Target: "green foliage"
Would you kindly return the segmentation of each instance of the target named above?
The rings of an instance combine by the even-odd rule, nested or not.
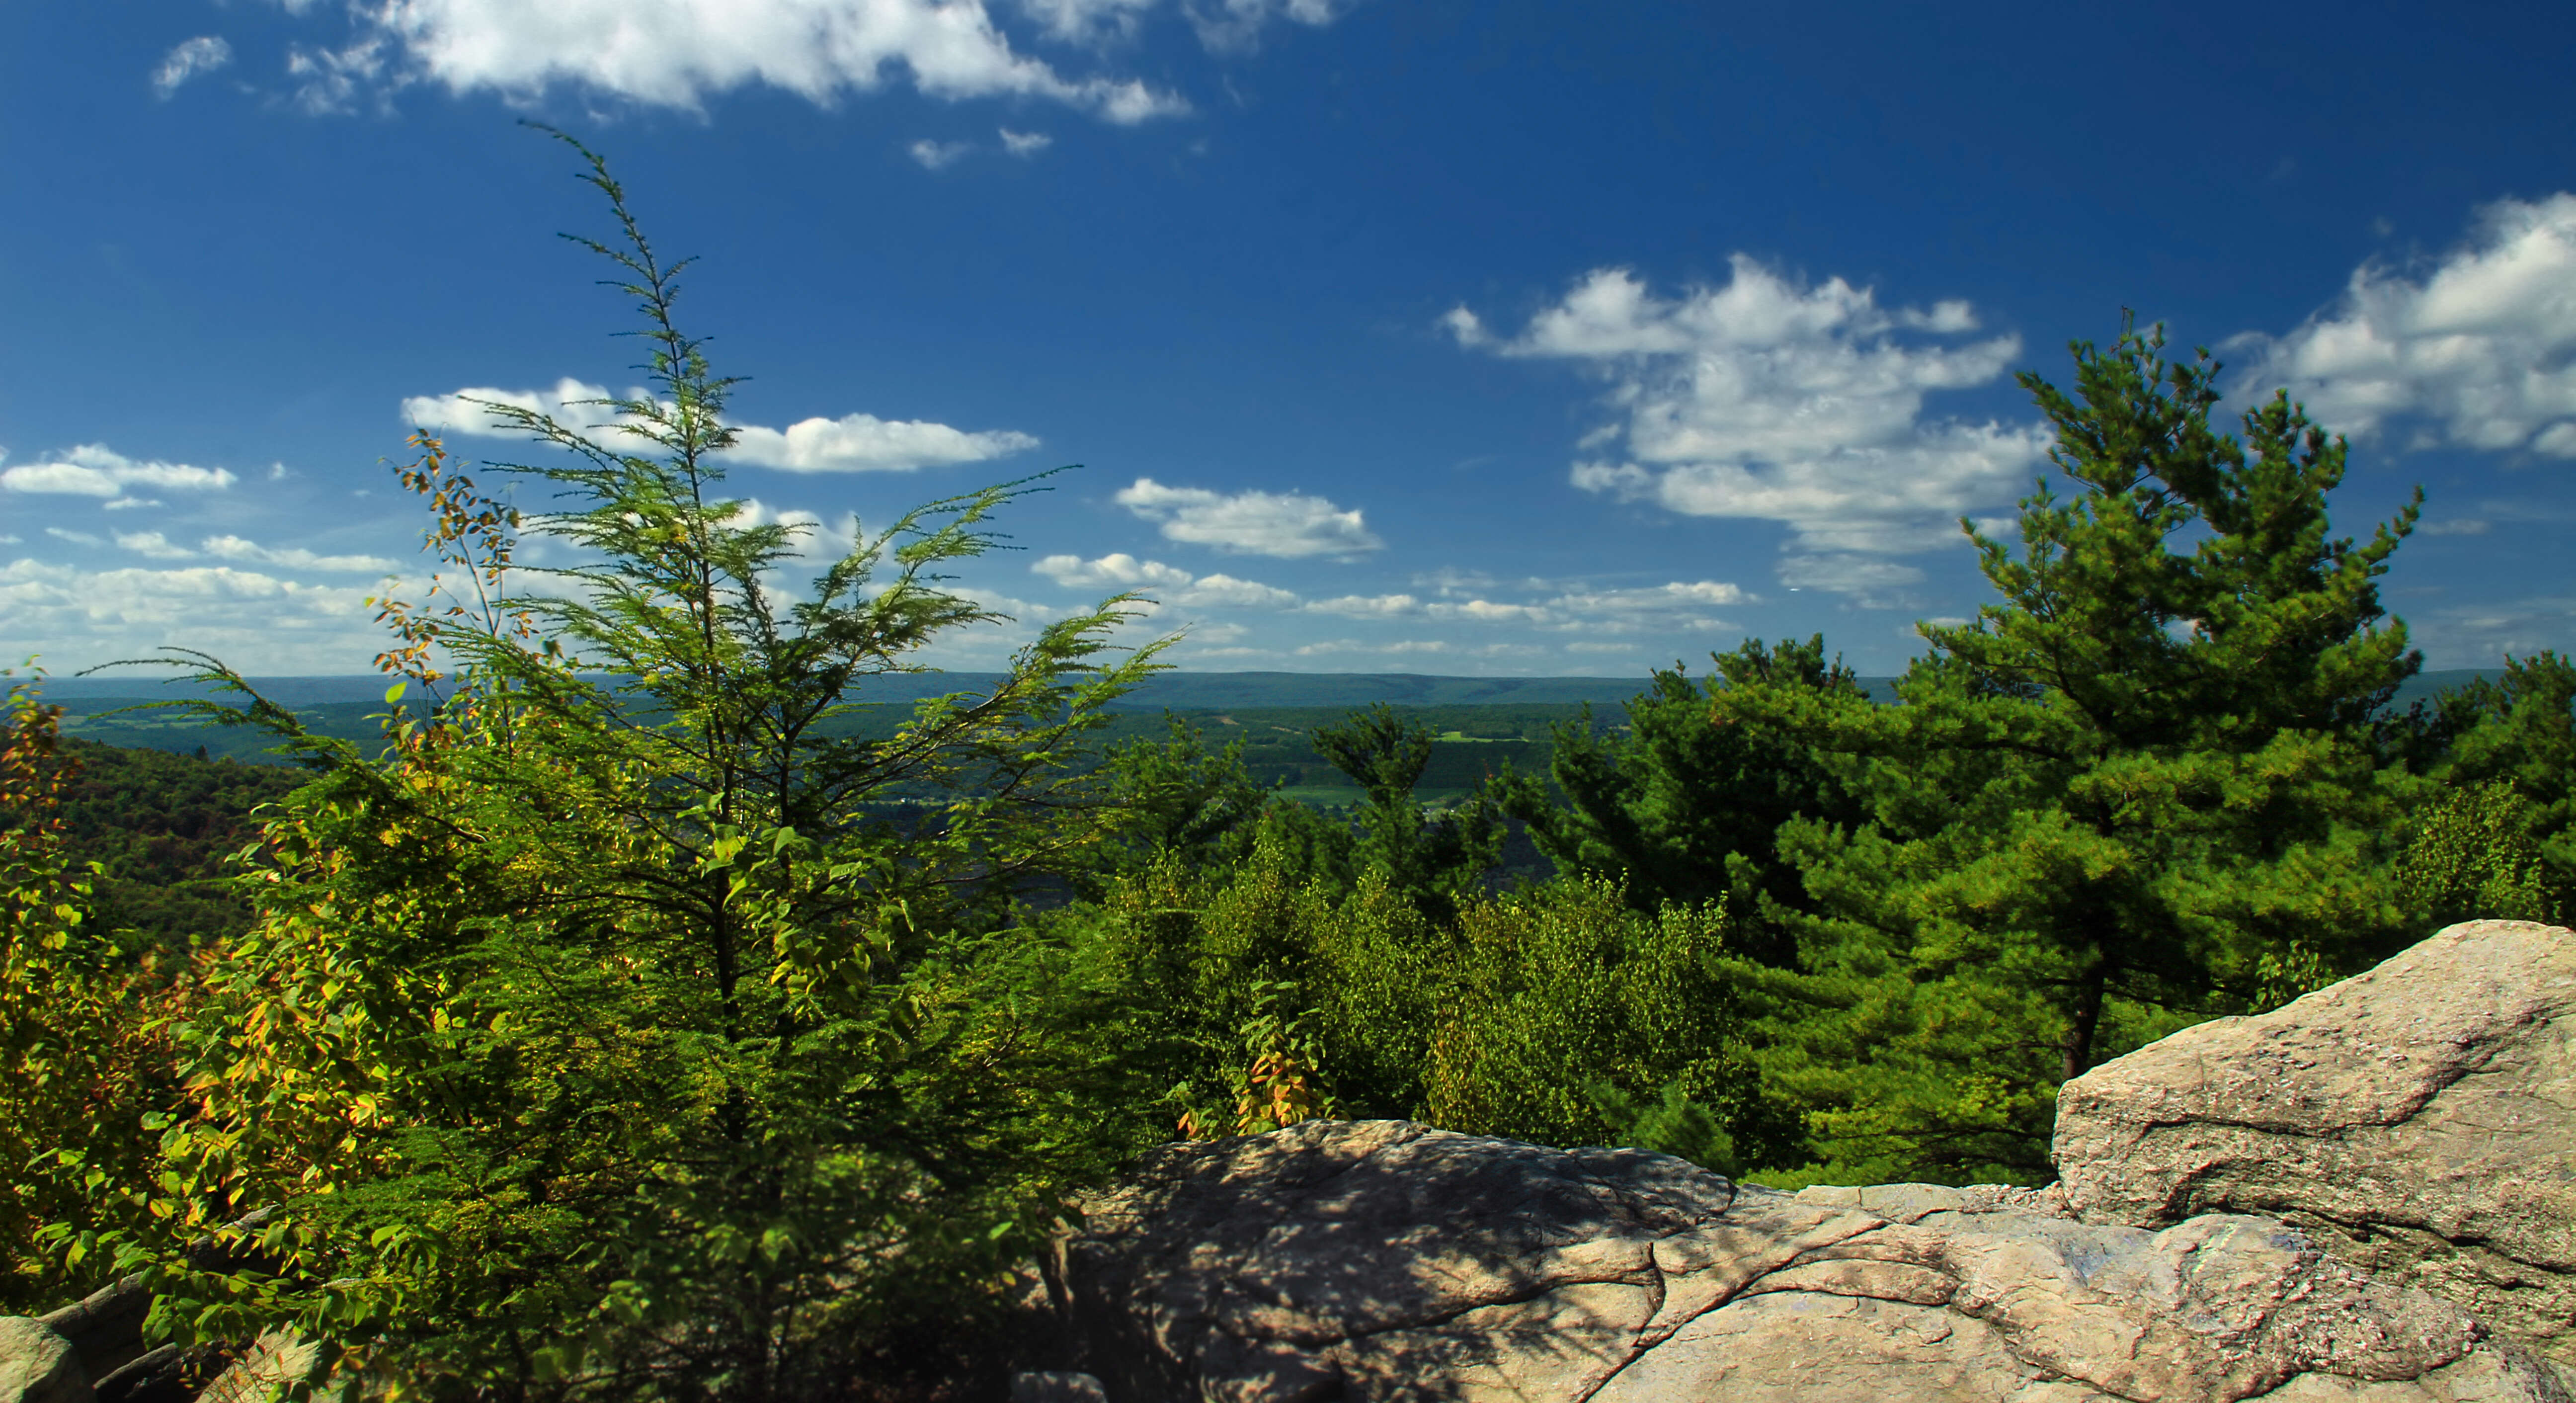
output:
[[[1311,734],[1315,749],[1362,788],[1365,798],[1359,814],[1360,839],[1353,861],[1384,874],[1386,881],[1436,924],[1454,920],[1463,896],[1477,888],[1500,854],[1503,835],[1502,812],[1490,795],[1480,789],[1444,813],[1431,815],[1414,794],[1437,743],[1430,729],[1381,704],[1338,725],[1318,728]]]
[[[121,748],[66,737],[62,751],[79,762],[59,807],[68,851],[76,862],[98,864],[92,920],[108,931],[131,931],[148,948],[183,953],[193,941],[220,941],[247,929],[251,908],[225,885],[228,856],[255,838],[254,808],[281,799],[306,780],[304,774],[287,767],[212,760],[183,753]]]
[[[0,1309],[37,1314],[102,1283],[112,1264],[97,1244],[147,1220],[123,1202],[92,1210],[95,1189],[140,1181],[150,1156],[147,1122],[165,1116],[177,1097],[166,1020],[184,1000],[188,969],[118,941],[94,916],[97,867],[72,857],[63,810],[65,794],[78,784],[80,762],[59,747],[59,709],[39,704],[33,686],[13,679],[0,712],[0,930],[0,1166]]]
[[[1649,690],[1627,704],[1625,733],[1599,733],[1586,718],[1556,727],[1551,769],[1556,794],[1530,776],[1516,776],[1501,788],[1501,803],[1560,870],[1621,883],[1639,911],[1728,898],[1740,921],[1736,944],[1743,952],[1779,964],[1794,958],[1785,932],[1757,920],[1764,906],[1805,906],[1795,872],[1779,861],[1774,842],[1781,825],[1800,816],[1847,824],[1858,817],[1848,797],[1806,749],[1752,717],[1730,713],[1719,703],[1725,687],[1799,687],[1848,698],[1862,696],[1852,673],[1837,660],[1827,663],[1821,635],[1802,643],[1785,639],[1774,650],[1755,639],[1713,659],[1717,674],[1695,685],[1680,667],[1655,671]]]
[[[827,1393],[915,1324],[953,1331],[1059,1210],[1064,1192],[1129,1148],[1093,1133],[1094,1108],[1138,1098],[1111,1055],[1123,1009],[1013,905],[1020,884],[1071,865],[1115,816],[1083,747],[1104,706],[1145,673],[1151,650],[1112,664],[1101,640],[1126,615],[1123,597],[1041,630],[989,696],[926,700],[891,736],[844,726],[870,678],[911,669],[924,643],[994,615],[938,587],[943,567],[983,552],[1006,487],[937,502],[860,541],[795,600],[771,592],[797,542],[719,493],[727,382],[671,319],[677,268],[659,262],[603,165],[588,159],[623,236],[596,243],[644,314],[652,394],[598,405],[615,442],[511,405],[486,407],[561,459],[507,470],[557,490],[555,510],[526,518],[453,471],[434,440],[402,479],[432,507],[431,545],[450,567],[427,602],[389,601],[387,759],[308,732],[220,665],[205,675],[250,696],[238,719],[272,726],[320,772],[271,818],[245,889],[260,913],[180,1032],[193,1113],[169,1130],[158,1181],[127,1189],[166,1221],[119,1244],[127,1260],[166,1275],[158,1322],[177,1335],[225,1339],[280,1319],[339,1343],[401,1396],[778,1399]],[[191,1272],[179,1256],[186,1239],[255,1205],[275,1205],[266,1271]],[[569,564],[534,573],[513,562],[519,531],[554,537]],[[879,800],[895,791],[942,798],[892,816]],[[511,593],[532,572],[556,593]]]
[[[2496,919],[2559,923],[2569,918],[2566,880],[2549,862],[2541,836],[2546,820],[2543,809],[2507,781],[2489,781],[2474,787],[2447,791],[2418,813],[2400,871],[2402,897],[2408,909],[2427,913],[2428,924],[2445,925],[2469,919]]]
[[[1269,795],[1245,770],[1241,738],[1213,751],[1197,728],[1166,712],[1163,738],[1140,738],[1107,748],[1103,764],[1110,795],[1120,814],[1118,825],[1094,850],[1083,878],[1084,894],[1097,898],[1113,875],[1138,869],[1160,853],[1191,869],[1230,865],[1247,856]]]
[[[1722,953],[1722,909],[1669,907],[1649,916],[1630,909],[1615,885],[1577,879],[1472,905],[1465,911],[1431,1054],[1430,1081],[1421,1119],[1448,1128],[1554,1144],[1639,1143],[1687,1155],[1729,1173],[1738,1169],[1722,1121],[1749,1119],[1749,1077],[1734,1043],[1735,1002]]]
[[[2417,816],[2403,870],[2407,903],[2437,925],[2475,917],[2565,922],[2576,918],[2576,663],[2545,651],[2531,658],[2509,659],[2503,678],[2476,682],[2445,698],[2443,728],[2453,735],[2439,771],[2447,789]]]
[[[1718,907],[1635,912],[1611,884],[1574,880],[1462,903],[1454,927],[1433,925],[1379,866],[1363,867],[1350,888],[1299,870],[1281,831],[1265,826],[1248,861],[1233,869],[1193,872],[1167,861],[1122,883],[1100,910],[1095,958],[1134,974],[1140,1028],[1154,1029],[1129,1054],[1156,1067],[1187,1134],[1208,1134],[1279,1122],[1276,1115],[1245,1115],[1251,1065],[1295,1028],[1293,1063],[1308,1078],[1307,1091],[1352,1118],[1403,1117],[1454,1129],[1560,1144],[1638,1143],[1730,1168],[1736,1139],[1761,1152],[1786,1143],[1756,1098],[1742,1057]]]
[[[2330,537],[2324,500],[2343,475],[2344,452],[2280,396],[2245,415],[2243,443],[2209,429],[2216,365],[2164,362],[2159,337],[2127,333],[2107,352],[2079,344],[2075,394],[2022,377],[2058,433],[2052,459],[2077,492],[2062,499],[2045,484],[2022,504],[2018,549],[1970,530],[2000,600],[1966,626],[1921,626],[1931,650],[1899,684],[1895,708],[1816,688],[1757,685],[1726,692],[1723,710],[1797,736],[1865,806],[1869,822],[1848,828],[1798,817],[1779,836],[1818,914],[1796,914],[1804,971],[1770,979],[1765,1072],[1771,1091],[1804,1109],[1819,1160],[1897,1176],[2045,1178],[2056,1085],[2182,1020],[2240,1006],[2281,973],[2262,959],[2301,949],[2343,973],[2413,937],[2393,877],[2394,837],[2414,781],[2380,765],[2373,716],[2417,665],[2400,624],[2382,622],[2374,582],[2414,518],[2413,506],[2363,544]]]

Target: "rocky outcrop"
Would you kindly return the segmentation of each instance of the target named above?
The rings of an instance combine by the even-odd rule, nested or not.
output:
[[[2271,1220],[2203,1215],[2159,1231],[2075,1221],[2046,1192],[1904,1186],[1783,1193],[1731,1182],[1669,1157],[1636,1150],[1557,1150],[1388,1122],[1310,1122],[1267,1136],[1165,1148],[1091,1210],[1048,1265],[1051,1290],[1080,1358],[1113,1400],[1596,1400],[1601,1403],[1716,1397],[1753,1403],[1846,1403],[1855,1399],[2078,1403],[2083,1399],[2380,1403],[2486,1400],[2569,1401],[2547,1369],[2442,1299],[2373,1280]]]
[[[0,1403],[90,1403],[92,1388],[70,1341],[38,1320],[22,1317],[0,1317]]]
[[[2576,1005],[2576,931],[2527,923],[2483,921],[2454,926],[2372,970],[2268,1014],[2196,1025],[2068,1083],[2061,1092],[2055,1146],[2067,1206],[2088,1222],[2158,1228],[2209,1213],[2261,1214],[2298,1226],[2344,1262],[2454,1300],[2490,1326],[2523,1339],[2564,1366],[2576,1366]]]

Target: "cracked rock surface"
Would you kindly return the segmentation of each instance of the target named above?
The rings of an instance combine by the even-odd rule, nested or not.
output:
[[[2265,1399],[2267,1403],[2571,1403],[2547,1367],[2448,1301],[2371,1278],[2273,1220],[2206,1214],[2159,1231],[2073,1220],[2049,1191],[1902,1185],[1785,1193],[1731,1182],[1669,1157],[1638,1150],[1558,1150],[1392,1122],[1315,1122],[1263,1136],[1165,1148],[1099,1202],[1047,1263],[1051,1291],[1082,1368],[1101,1378],[1112,1403],[1194,1400],[1599,1400],[1604,1403],[1706,1398],[1748,1403],[1954,1400],[2001,1403]]]
[[[2576,931],[2528,923],[2481,920],[2454,926],[2369,971],[2265,1015],[2200,1024],[2096,1069],[2061,1089],[2055,1144],[2067,1207],[2087,1222],[2158,1228],[2204,1213],[2257,1214],[2289,1221],[2345,1262],[2450,1299],[2568,1369],[2576,1367],[2576,968]]]

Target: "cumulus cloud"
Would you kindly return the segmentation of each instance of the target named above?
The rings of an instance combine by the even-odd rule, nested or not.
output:
[[[1005,150],[1009,155],[1025,158],[1032,157],[1053,145],[1053,136],[1043,132],[1022,133],[1006,128],[1000,128],[999,135]]]
[[[1550,608],[1577,617],[1604,620],[1650,620],[1669,617],[1696,618],[1708,609],[1752,602],[1757,598],[1731,582],[1703,581],[1686,582],[1676,581],[1659,586],[1617,589],[1569,591],[1550,601]]]
[[[1306,645],[1293,650],[1296,656],[1320,656],[1336,654],[1405,655],[1449,655],[1484,658],[1525,658],[1546,655],[1547,649],[1535,645],[1508,643],[1468,645],[1445,639],[1406,639],[1377,642],[1348,639],[1334,639]]]
[[[984,461],[1034,449],[1040,440],[1015,430],[965,431],[929,421],[882,420],[868,414],[851,414],[838,419],[808,418],[780,431],[752,425],[735,425],[736,444],[722,456],[730,460],[795,472],[903,471]]]
[[[930,421],[884,420],[868,414],[850,414],[837,419],[813,417],[780,429],[733,423],[736,444],[719,456],[725,460],[798,473],[904,471],[985,461],[1033,449],[1040,440],[1015,430],[965,431]],[[511,437],[515,431],[485,406],[500,403],[555,417],[570,426],[594,430],[615,423],[605,404],[607,388],[566,377],[547,390],[510,390],[474,386],[443,395],[406,397],[401,408],[405,423],[428,430],[491,437]],[[637,388],[626,397],[640,400],[644,392]]]
[[[18,465],[0,472],[0,490],[34,494],[74,495],[101,498],[108,507],[141,503],[128,495],[128,489],[138,487],[183,491],[213,491],[230,487],[237,480],[230,470],[127,458],[98,443],[76,447],[56,458]]]
[[[1255,47],[1263,31],[1274,21],[1283,20],[1313,27],[1329,25],[1347,6],[1334,0],[1217,0],[1213,3],[1186,3],[1185,8],[1203,44],[1218,52],[1241,52]]]
[[[158,559],[172,559],[189,557],[195,552],[172,544],[159,530],[133,533],[116,533],[115,540],[121,548]]]
[[[267,547],[239,536],[226,534],[207,537],[200,543],[199,550],[215,558],[331,572],[360,572],[386,574],[399,568],[396,562],[387,558],[365,554],[325,555],[300,547]]]
[[[1305,610],[1351,618],[1425,618],[1445,622],[1516,624],[1554,629],[1619,632],[1653,629],[1701,629],[1734,627],[1708,613],[1712,608],[1756,601],[1754,596],[1728,581],[1675,582],[1653,587],[1566,590],[1547,599],[1524,602],[1499,601],[1482,597],[1422,599],[1412,594],[1349,595],[1309,602]]]
[[[934,171],[942,169],[976,150],[973,143],[964,141],[942,142],[925,138],[912,143],[907,149],[909,155],[926,169]]]
[[[232,60],[232,52],[228,42],[218,36],[200,36],[186,40],[172,48],[154,72],[152,85],[157,95],[166,100],[193,77],[222,68]]]
[[[1877,608],[1907,607],[1913,601],[1908,589],[1924,580],[1924,572],[1916,567],[1881,558],[1850,554],[1808,554],[1784,556],[1779,565],[1779,579],[1792,589],[1808,589],[1846,594],[1862,607]]]
[[[1220,573],[1199,577],[1184,569],[1120,552],[1090,560],[1071,554],[1050,555],[1032,564],[1032,570],[1068,587],[1154,590],[1167,603],[1184,607],[1285,608],[1298,603],[1294,592]]]
[[[2482,209],[2468,239],[2417,277],[2373,263],[2357,268],[2340,299],[2285,336],[2239,338],[2259,355],[2239,387],[2251,396],[2284,388],[2327,428],[2362,439],[2406,425],[2405,447],[2442,445],[2576,459],[2576,194],[2560,193],[2534,203],[2507,199]]]
[[[1497,336],[1464,306],[1448,313],[1442,323],[1462,346],[1499,355],[1576,361],[1607,379],[1613,419],[1584,440],[1584,448],[1614,450],[1573,464],[1575,486],[1689,515],[1775,520],[1789,526],[1800,549],[1896,553],[1924,549],[1956,539],[1955,517],[1977,506],[2012,500],[2044,455],[2049,436],[2036,424],[1971,423],[1926,417],[1928,395],[1992,383],[2020,352],[2018,337],[2003,335],[1951,345],[1926,338],[1961,337],[1978,327],[1972,307],[1952,300],[1926,309],[1880,307],[1873,291],[1835,278],[1809,287],[1740,254],[1725,286],[1692,288],[1675,298],[1657,297],[1627,269],[1597,269],[1514,336]]]
[[[1348,557],[1382,548],[1383,542],[1366,528],[1360,510],[1343,510],[1326,499],[1301,494],[1252,491],[1221,493],[1209,489],[1167,486],[1142,476],[1113,499],[1140,517],[1157,522],[1164,537],[1230,551],[1286,558],[1325,556]]]
[[[221,559],[332,572],[367,572],[385,574],[398,569],[396,562],[383,557],[361,554],[323,555],[302,547],[270,548],[236,535],[225,534],[206,537],[194,549],[170,540],[163,531],[114,532],[114,541],[120,548],[158,560],[188,559],[203,555]],[[48,528],[61,538],[87,544],[98,544],[95,536]]]
[[[1352,595],[1313,601],[1306,606],[1310,611],[1359,618],[1417,615],[1423,612],[1422,602],[1412,594],[1399,593],[1375,596]]]
[[[1021,0],[1019,8],[1040,22],[1043,31],[1050,39],[1098,46],[1133,38],[1144,14],[1156,5],[1159,0]]]
[[[1193,573],[1156,561],[1142,560],[1121,551],[1088,561],[1075,554],[1050,555],[1032,564],[1032,571],[1070,587],[1180,587],[1192,583]]]
[[[406,397],[400,406],[403,423],[424,430],[488,437],[514,436],[515,431],[506,421],[495,416],[492,406],[505,405],[554,418],[572,427],[591,428],[607,423],[608,388],[566,376],[550,389],[512,390],[481,386],[464,388],[444,395]]]
[[[1186,606],[1283,609],[1294,606],[1299,598],[1293,592],[1258,582],[1218,573],[1201,577],[1175,601]]]
[[[343,674],[363,672],[384,640],[364,599],[375,587],[314,585],[268,573],[222,565],[94,570],[21,558],[0,566],[0,652],[15,657],[39,651],[66,668],[114,658],[140,656],[171,644],[201,649],[251,673]]]
[[[356,31],[339,47],[297,48],[290,61],[302,104],[314,111],[346,111],[362,95],[429,81],[458,94],[488,90],[523,103],[563,86],[646,105],[694,111],[710,96],[753,85],[786,90],[821,105],[900,82],[937,99],[1020,97],[1055,101],[1123,125],[1188,111],[1185,99],[1134,79],[1066,75],[1048,62],[1017,52],[981,0],[557,0],[533,5],[517,0],[404,0],[349,8]],[[1098,13],[1102,5],[1075,3],[1057,8]]]

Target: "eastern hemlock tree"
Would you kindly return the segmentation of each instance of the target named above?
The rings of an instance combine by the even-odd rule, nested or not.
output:
[[[582,152],[623,236],[597,244],[644,315],[653,393],[597,406],[611,428],[590,431],[505,404],[486,408],[560,458],[514,472],[559,494],[548,514],[521,516],[450,469],[434,441],[403,479],[434,508],[431,542],[452,567],[443,606],[384,605],[398,639],[380,662],[436,704],[389,718],[387,759],[309,734],[254,694],[247,717],[281,729],[320,772],[267,825],[267,851],[243,883],[260,916],[215,972],[208,1002],[181,1028],[193,1111],[169,1128],[160,1175],[142,1186],[160,1230],[123,1239],[124,1259],[166,1272],[163,1319],[183,1335],[236,1339],[269,1322],[292,1322],[417,1396],[754,1400],[843,1395],[851,1374],[925,1325],[932,1360],[997,1274],[1053,1221],[1059,1190],[1127,1150],[1098,1109],[1139,1099],[1109,1050],[1122,1009],[1012,907],[1021,876],[1068,867],[1114,817],[1082,738],[1150,663],[1103,653],[1124,599],[1040,629],[989,694],[929,700],[890,738],[844,726],[872,676],[913,669],[926,642],[995,616],[942,586],[940,571],[983,550],[1006,488],[955,497],[859,540],[797,599],[773,592],[798,545],[787,528],[749,523],[719,482],[727,387],[672,318],[678,266],[659,262],[603,164]],[[185,1269],[186,1240],[260,1205],[281,1209],[261,1233],[277,1269],[215,1277]],[[556,593],[510,593],[520,531],[562,542]]]
[[[2052,460],[2073,490],[2063,498],[2044,480],[2019,514],[2019,548],[1966,526],[2000,599],[1965,626],[1919,625],[1930,650],[1900,683],[1894,708],[1811,688],[1739,688],[1729,705],[1804,738],[1865,807],[1864,824],[1793,820],[1779,840],[1820,914],[1795,915],[1805,974],[1764,979],[1776,998],[1764,1068],[1769,1092],[1804,1110],[1819,1161],[1875,1176],[2047,1177],[2056,1086],[2180,1022],[2243,1006],[2285,959],[2345,972],[2411,938],[2393,879],[2393,836],[2415,780],[2379,761],[2373,717],[2419,664],[2401,622],[2383,620],[2375,582],[2418,511],[2412,503],[2362,545],[2330,534],[2325,500],[2345,474],[2345,451],[2280,395],[2243,416],[2243,441],[2211,430],[2215,363],[2164,361],[2160,334],[2130,329],[2107,351],[2078,343],[2073,394],[2026,372],[2019,378],[2056,428]]]
[[[1820,763],[1793,740],[1725,707],[1726,688],[1797,687],[1858,698],[1859,684],[1838,658],[1828,663],[1820,634],[1804,642],[1784,639],[1774,648],[1749,639],[1733,652],[1712,655],[1716,673],[1695,684],[1679,666],[1655,671],[1649,690],[1626,703],[1626,733],[1602,732],[1589,717],[1555,727],[1550,772],[1556,792],[1534,776],[1513,776],[1498,787],[1502,804],[1561,872],[1616,882],[1637,911],[1730,898],[1737,921],[1730,940],[1739,952],[1773,963],[1787,963],[1792,953],[1778,931],[1758,923],[1757,891],[1778,908],[1805,904],[1796,874],[1778,861],[1774,836],[1789,820],[1803,816],[1843,825],[1858,817],[1849,798]]]

